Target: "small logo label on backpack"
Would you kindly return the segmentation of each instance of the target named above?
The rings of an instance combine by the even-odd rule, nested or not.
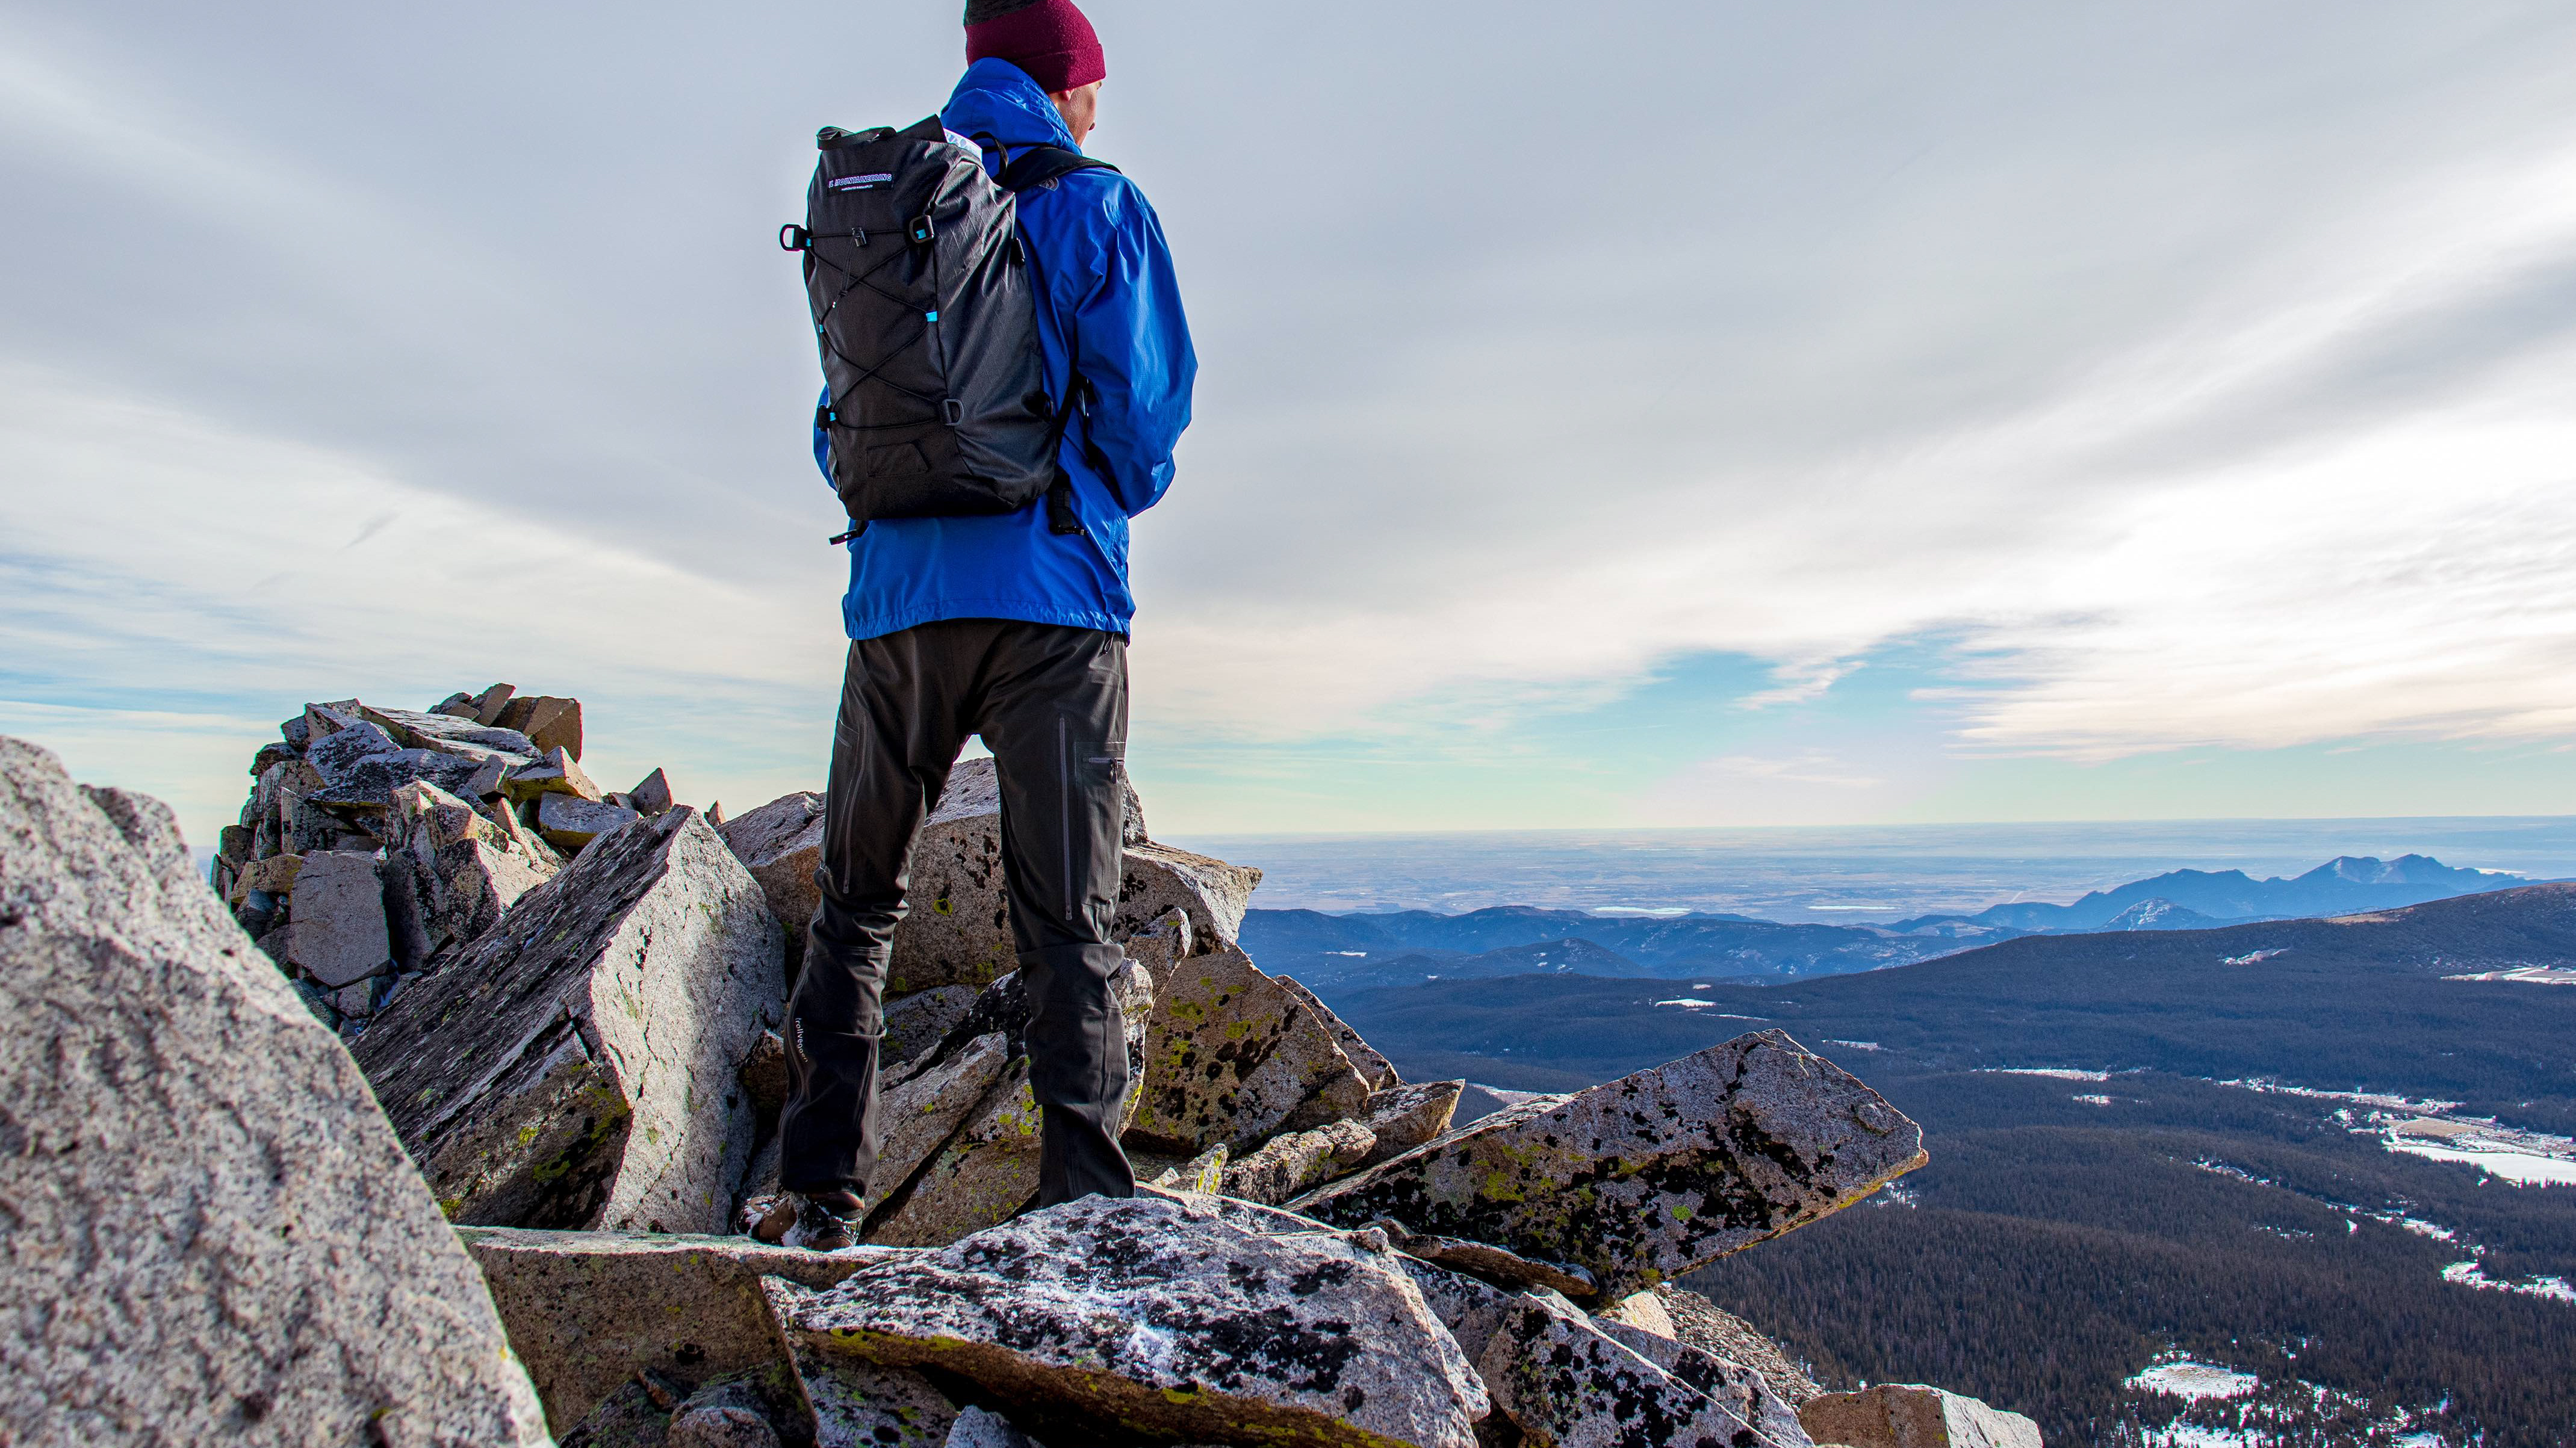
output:
[[[891,173],[874,173],[834,178],[828,182],[828,189],[835,191],[845,191],[871,188],[877,185],[889,183],[895,179]]]

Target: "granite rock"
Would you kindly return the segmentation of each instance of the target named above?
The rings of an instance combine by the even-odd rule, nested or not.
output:
[[[1376,1135],[1358,1121],[1343,1120],[1309,1131],[1284,1133],[1274,1137],[1247,1156],[1223,1169],[1224,1193],[1273,1206],[1358,1165],[1374,1150]]]
[[[983,758],[957,762],[939,799],[928,813],[914,841],[907,915],[896,931],[886,990],[891,997],[953,983],[980,986],[1016,967],[1017,948],[1008,916],[1000,838],[1000,788],[994,760]],[[1125,786],[1127,833],[1141,834],[1142,810],[1131,786]],[[1155,849],[1139,840],[1128,852]],[[1117,920],[1123,925],[1129,916],[1122,902]],[[813,846],[819,851],[819,823]]]
[[[769,906],[787,933],[791,978],[800,970],[807,929],[820,903],[815,874],[820,867],[823,837],[823,796],[804,791],[788,795],[720,824],[720,833],[762,889]]]
[[[359,1061],[450,1218],[479,1225],[723,1231],[753,1146],[754,1110],[735,1073],[784,1008],[781,936],[754,883],[694,811],[680,809],[620,832],[517,901],[496,925],[455,959],[396,998],[356,1046]]]
[[[510,799],[523,802],[549,794],[562,794],[593,802],[603,801],[603,792],[587,775],[569,752],[558,747],[549,750],[540,758],[512,769],[504,787]]]
[[[1083,1199],[979,1233],[946,1249],[869,1269],[820,1294],[785,1288],[787,1332],[800,1350],[900,1367],[933,1365],[1009,1402],[1073,1415],[1127,1440],[1469,1446],[1487,1406],[1483,1386],[1395,1261],[1325,1234],[1259,1235],[1178,1201],[1144,1196],[1132,1200]]]
[[[361,705],[360,718],[379,727],[404,748],[454,754],[480,761],[498,757],[515,763],[536,759],[541,750],[528,736],[514,730],[482,725],[477,720],[438,713],[381,709]]]
[[[1461,1080],[1398,1086],[1373,1092],[1367,1099],[1360,1118],[1376,1135],[1377,1145],[1363,1165],[1372,1165],[1425,1144],[1450,1130],[1455,1111],[1466,1083]]]
[[[393,954],[385,904],[385,890],[372,855],[321,851],[304,857],[288,900],[294,926],[287,961],[328,989],[335,990],[392,968]]]
[[[1232,945],[1239,935],[1243,914],[1262,876],[1261,870],[1147,841],[1125,848],[1120,888],[1112,925],[1113,938],[1128,935],[1176,909],[1187,914],[1201,950],[1217,940]]]
[[[550,844],[567,852],[580,853],[597,838],[616,832],[642,817],[634,810],[565,793],[545,793],[536,797],[535,829]]]
[[[1850,1393],[1827,1393],[1809,1399],[1798,1411],[1807,1431],[1819,1442],[1845,1445],[1849,1448],[2042,1448],[2042,1439],[2033,1420],[2020,1414],[1995,1409],[1976,1399],[1926,1386],[1888,1384]]]
[[[1614,1316],[1596,1316],[1593,1326],[1723,1407],[1731,1415],[1755,1427],[1764,1439],[1775,1442],[1796,1442],[1804,1433],[1797,1405],[1774,1390],[1762,1373],[1734,1359]],[[1629,1313],[1662,1316],[1663,1310],[1654,1293],[1641,1293],[1629,1300]]]
[[[559,1432],[581,1423],[638,1372],[654,1372],[690,1388],[724,1376],[785,1363],[787,1351],[759,1282],[762,1277],[782,1277],[815,1289],[829,1286],[897,1254],[864,1245],[829,1254],[766,1245],[740,1237],[553,1231],[468,1227],[455,1233],[479,1267],[510,1338]]]
[[[1812,1448],[1806,1435],[1784,1406],[1766,1416],[1750,1416],[1691,1387],[1604,1332],[1579,1311],[1548,1295],[1518,1297],[1480,1354],[1476,1365],[1497,1409],[1520,1428],[1528,1441],[1544,1448],[1758,1448]]]
[[[537,1401],[467,1258],[457,1247],[346,1052],[232,922],[192,867],[169,810],[138,795],[76,786],[49,752],[0,737],[0,1140],[7,1141],[8,1311],[0,1316],[0,1436],[29,1443],[345,1445],[369,1440],[442,1445],[536,1444],[545,1437]]]
[[[1541,1098],[1499,1112],[1289,1204],[1296,1210],[1349,1226],[1384,1217],[1418,1232],[1493,1243],[1527,1257],[1582,1266],[1616,1299],[1839,1209],[1925,1161],[1920,1129],[1861,1082],[1770,1029],[1566,1098]]]
[[[525,734],[540,752],[561,748],[576,762],[583,754],[583,729],[581,705],[577,700],[550,696],[519,696],[508,699],[493,720],[497,726]]]
[[[1399,1074],[1389,1061],[1300,982],[1289,976],[1275,976],[1275,980],[1295,997],[1331,1033],[1372,1093],[1384,1092],[1403,1085]]]
[[[397,936],[396,957],[408,969],[452,947],[472,942],[490,929],[517,899],[556,873],[560,865],[550,852],[540,857],[525,841],[466,802],[431,785],[415,783],[397,791],[386,815],[390,836],[383,866],[389,915]]]
[[[1327,1027],[1278,982],[1260,971],[1237,946],[1219,940],[1212,949],[1173,961],[1154,976],[1156,1006],[1143,1042],[1146,1073],[1141,1099],[1126,1139],[1143,1149],[1188,1156],[1222,1142],[1240,1156],[1280,1130],[1357,1117],[1370,1093]]]
[[[881,1059],[889,1071],[910,1064],[940,1044],[949,1033],[962,1022],[981,992],[973,986],[953,985],[918,992],[888,1003],[884,1010],[885,1035],[881,1047]]]
[[[1796,1407],[1823,1391],[1775,1341],[1695,1291],[1668,1283],[1655,1287],[1653,1296],[1662,1306],[1676,1340],[1757,1372],[1776,1395]]]

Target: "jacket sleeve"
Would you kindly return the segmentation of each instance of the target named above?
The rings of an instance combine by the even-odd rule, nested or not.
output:
[[[1174,474],[1173,451],[1191,419],[1191,400],[1197,365],[1169,251],[1158,219],[1139,191],[1128,185],[1108,237],[1099,280],[1076,312],[1075,339],[1078,371],[1095,387],[1098,397],[1086,416],[1087,440],[1105,463],[1106,480],[1121,507],[1131,516],[1149,509],[1167,490]]]

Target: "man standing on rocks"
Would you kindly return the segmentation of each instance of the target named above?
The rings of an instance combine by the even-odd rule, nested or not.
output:
[[[1123,959],[1108,933],[1119,888],[1127,686],[1129,518],[1159,501],[1173,477],[1172,451],[1188,421],[1196,364],[1160,222],[1137,186],[1111,168],[1069,171],[1018,195],[1018,231],[1033,264],[1047,389],[1061,398],[1077,375],[1090,383],[1058,449],[1076,528],[1045,501],[1006,515],[874,519],[851,540],[852,576],[843,607],[850,646],[829,779],[820,902],[790,1010],[790,1095],[782,1120],[782,1206],[759,1225],[758,1236],[830,1250],[856,1239],[880,1140],[878,1073],[883,991],[895,928],[904,914],[911,842],[969,735],[980,734],[997,759],[1008,908],[1032,1015],[1024,1034],[1043,1122],[1038,1205],[1134,1193],[1133,1175],[1118,1141],[1118,1110],[1128,1082],[1123,1026],[1106,984]],[[965,15],[968,69],[940,115],[947,132],[985,142],[988,172],[1031,145],[1078,149],[1093,127],[1107,66],[1092,25],[1071,0],[969,0]],[[831,435],[817,425],[816,455],[829,479]]]

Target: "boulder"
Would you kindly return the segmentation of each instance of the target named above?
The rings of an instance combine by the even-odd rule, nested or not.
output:
[[[288,899],[293,928],[286,961],[333,991],[392,968],[393,954],[385,906],[385,891],[372,855],[322,852],[304,856]]]
[[[946,1448],[1039,1448],[1028,1436],[1000,1415],[977,1408],[969,1407],[959,1412],[946,1441]]]
[[[1976,1399],[1921,1385],[1881,1385],[1856,1392],[1821,1394],[1808,1400],[1798,1411],[1807,1432],[1818,1442],[1846,1445],[1850,1448],[2043,1448],[2035,1422],[2023,1415],[1995,1409]]]
[[[754,1110],[735,1073],[783,1011],[782,940],[754,883],[694,811],[680,809],[620,832],[517,901],[497,925],[448,964],[402,993],[357,1044],[358,1059],[452,1220],[489,1225],[722,1232],[753,1146]]]
[[[290,894],[305,857],[287,852],[250,862],[241,868],[227,897],[236,905],[243,903],[250,891],[260,891],[273,895]]]
[[[1033,1094],[1022,1032],[1027,1022],[1027,1004],[1015,972],[990,986],[943,1046],[914,1065],[888,1089],[888,1149],[871,1186],[867,1241],[902,1246],[940,1246],[1007,1220],[1027,1208],[1037,1193],[1042,1114]],[[1145,972],[1130,960],[1110,979],[1112,997],[1128,1030],[1131,1072],[1130,1106],[1135,1100],[1136,1059],[1154,1002]],[[900,1157],[894,1151],[895,1106],[921,1110],[927,1150],[907,1142]],[[963,1119],[952,1135],[929,1135],[929,1128]],[[956,1103],[970,1106],[962,1118],[949,1114]],[[979,1098],[966,1089],[976,1081],[986,1082]]]
[[[515,695],[515,687],[506,683],[495,683],[472,699],[473,716],[479,724],[498,725],[502,713]]]
[[[1223,1188],[1226,1194],[1273,1206],[1360,1164],[1375,1147],[1375,1134],[1359,1122],[1344,1120],[1309,1131],[1285,1133],[1272,1138],[1252,1154],[1223,1169]]]
[[[934,1365],[1014,1407],[1061,1414],[1123,1441],[1385,1444],[1470,1448],[1487,1405],[1482,1385],[1395,1260],[1324,1234],[1261,1235],[1182,1202],[1142,1196],[1128,1201],[1090,1198],[1032,1214],[943,1249],[870,1268],[821,1293],[781,1287],[789,1338],[802,1351],[899,1367]]]
[[[883,1248],[855,1247],[828,1254],[759,1244],[749,1238],[467,1227],[455,1233],[481,1270],[513,1346],[542,1396],[547,1417],[560,1433],[580,1423],[639,1372],[655,1372],[687,1387],[786,1361],[786,1349],[759,1284],[763,1276],[782,1277],[817,1289],[895,1256]]]
[[[1396,1263],[1412,1277],[1428,1308],[1472,1363],[1481,1356],[1519,1300],[1520,1295],[1399,1252]]]
[[[525,841],[460,799],[431,785],[415,783],[396,792],[386,818],[390,833],[383,869],[398,961],[409,969],[448,949],[472,942],[497,923],[509,906],[560,869],[554,857],[534,854]]]
[[[602,801],[603,793],[581,768],[572,755],[559,747],[549,750],[540,758],[512,769],[504,785],[505,793],[515,801],[524,802],[549,794],[562,794],[593,802]]]
[[[1275,976],[1279,984],[1297,998],[1332,1034],[1372,1092],[1383,1092],[1403,1085],[1399,1074],[1389,1061],[1300,982],[1289,976]]]
[[[1221,1143],[1186,1161],[1177,1161],[1149,1175],[1139,1164],[1138,1176],[1141,1182],[1149,1179],[1154,1186],[1212,1196],[1224,1190],[1225,1174],[1229,1159],[1229,1149]]]
[[[675,800],[664,769],[657,768],[628,792],[629,806],[648,817],[662,813],[673,807]]]
[[[791,978],[800,971],[807,929],[819,905],[819,890],[814,878],[821,865],[824,799],[820,794],[802,792],[788,795],[720,824],[722,837],[759,884],[770,907],[787,934]]]
[[[583,754],[583,732],[581,704],[575,699],[546,696],[522,696],[509,698],[492,721],[499,727],[517,731],[527,736],[539,752],[562,748],[577,762]]]
[[[23,1443],[534,1444],[544,1441],[543,1417],[471,1264],[453,1240],[346,1052],[232,922],[192,867],[169,810],[135,794],[77,787],[49,752],[0,737],[0,1143],[5,1143],[8,1279],[0,1321],[0,1436]]]
[[[888,1003],[883,1010],[885,1035],[881,1047],[881,1060],[889,1070],[909,1064],[938,1045],[963,1020],[981,992],[975,987],[954,985],[919,992]]]
[[[1494,1406],[1540,1448],[1663,1448],[1673,1444],[1729,1445],[1733,1448],[1811,1448],[1807,1436],[1785,1405],[1767,1398],[1765,1410],[1748,1413],[1696,1390],[1605,1333],[1560,1298],[1524,1296],[1514,1301],[1476,1362]]]
[[[908,915],[896,931],[887,988],[891,996],[948,984],[983,985],[1015,967],[1017,949],[1008,918],[1000,840],[1000,789],[994,761],[990,757],[959,761],[916,837],[911,865]],[[1122,784],[1126,806],[1124,835],[1133,836],[1113,936],[1161,912],[1132,916],[1127,901],[1131,885],[1140,878],[1137,852],[1159,849],[1142,841],[1142,809],[1131,785]],[[812,846],[820,856],[819,820],[815,821]]]
[[[894,1197],[909,1201],[926,1162],[948,1170],[925,1194],[916,1218],[948,1215],[948,1208],[972,1214],[981,1181],[962,1183],[959,1176],[982,1177],[983,1171],[963,1172],[960,1159],[970,1153],[978,1132],[958,1133],[972,1123],[988,1138],[1000,1123],[1016,1130],[1027,1091],[1024,1071],[1014,1079],[1014,1090],[997,1100],[996,1086],[1020,1065],[1001,1032],[975,1038],[960,1052],[901,1080],[890,1079],[881,1087],[880,1108],[883,1136],[862,1211],[874,1213]],[[757,1221],[769,1204],[758,1199],[778,1192],[776,1157],[765,1154],[753,1185],[754,1202],[746,1205],[745,1220]],[[940,1236],[935,1228],[928,1237],[916,1242],[906,1233],[876,1238],[908,1246],[950,1240],[960,1232]],[[1033,1119],[1034,1103],[1024,1106]],[[934,1213],[934,1202],[947,1205]]]
[[[1143,1149],[1188,1157],[1222,1142],[1240,1156],[1280,1130],[1358,1116],[1370,1093],[1326,1026],[1280,983],[1260,971],[1238,946],[1219,940],[1212,949],[1162,966],[1153,980],[1156,1006],[1144,1040],[1147,1079],[1126,1139]]]
[[[1202,949],[1211,940],[1231,944],[1238,939],[1243,914],[1263,874],[1257,867],[1241,866],[1148,841],[1125,848],[1120,890],[1112,927],[1113,935],[1123,935],[1148,924],[1175,908],[1187,914]]]
[[[1387,1217],[1413,1231],[1493,1243],[1526,1257],[1582,1266],[1616,1299],[1847,1206],[1925,1161],[1920,1129],[1861,1082],[1770,1029],[1566,1098],[1540,1098],[1502,1111],[1289,1204],[1293,1209],[1347,1226]]]
[[[1376,1134],[1377,1144],[1363,1165],[1372,1165],[1427,1143],[1448,1131],[1466,1082],[1457,1080],[1382,1088],[1368,1096],[1360,1118]]]
[[[810,1351],[799,1353],[797,1364],[816,1424],[817,1448],[941,1448],[950,1441],[960,1410],[921,1374],[844,1357],[825,1359]]]
[[[1759,1428],[1766,1439],[1777,1442],[1794,1441],[1801,1433],[1796,1403],[1775,1391],[1762,1373],[1731,1358],[1611,1316],[1596,1316],[1593,1326],[1720,1405],[1732,1415]],[[1632,1314],[1663,1312],[1654,1294],[1644,1293],[1629,1299]]]
[[[482,761],[497,757],[514,763],[535,759],[541,751],[533,741],[519,731],[482,725],[478,720],[431,712],[425,713],[360,706],[360,717],[381,728],[402,747],[454,754]]]
[[[1792,1405],[1802,1405],[1823,1390],[1774,1341],[1697,1292],[1668,1283],[1654,1289],[1653,1298],[1660,1303],[1676,1340],[1756,1371],[1775,1394]]]
[[[629,808],[561,793],[547,793],[537,797],[535,825],[538,833],[551,845],[568,852],[579,853],[600,836],[611,834],[642,817]]]

